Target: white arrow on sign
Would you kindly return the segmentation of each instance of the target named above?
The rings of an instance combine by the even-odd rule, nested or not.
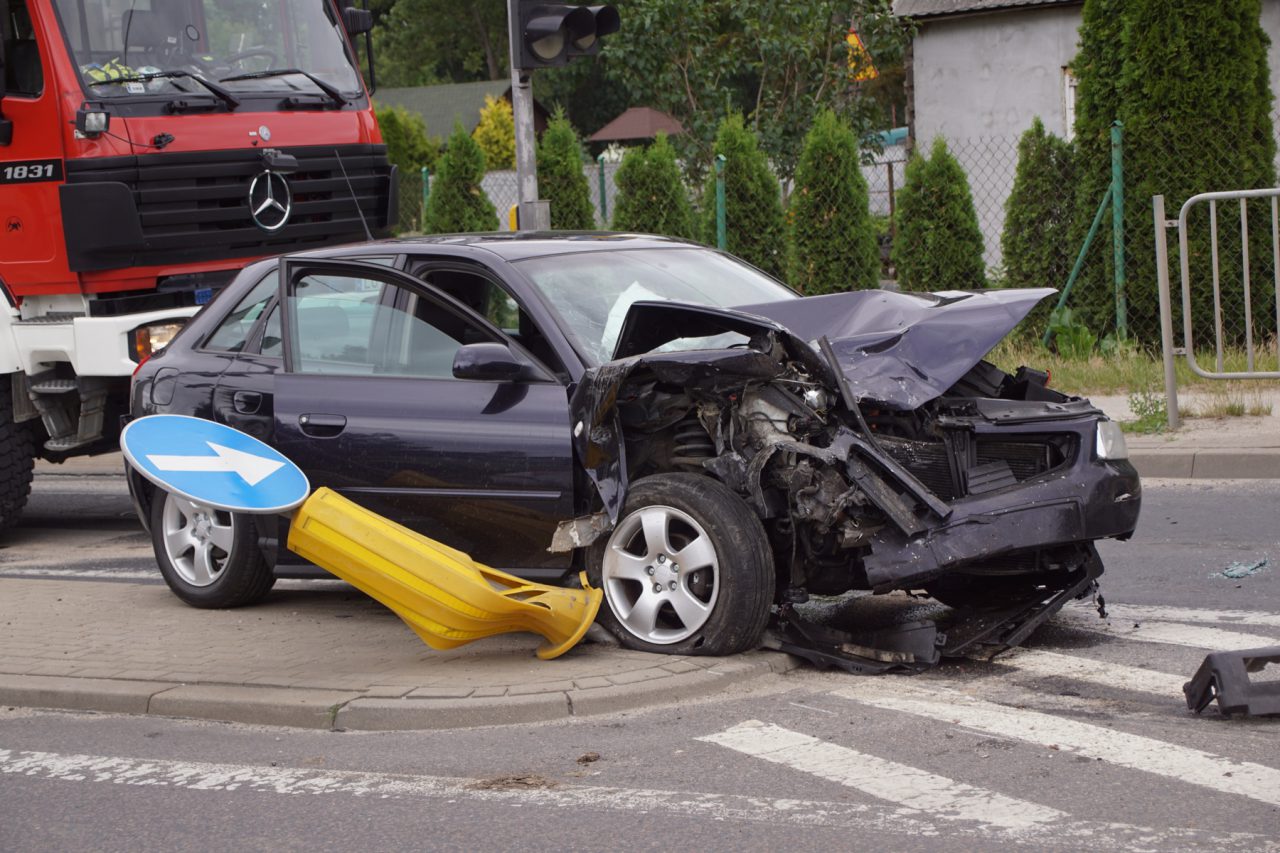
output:
[[[284,466],[284,462],[266,458],[230,448],[211,442],[206,442],[217,456],[148,455],[147,459],[161,471],[178,472],[228,472],[236,474],[252,487]]]

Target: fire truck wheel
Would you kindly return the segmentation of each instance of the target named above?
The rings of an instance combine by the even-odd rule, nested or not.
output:
[[[14,423],[12,415],[12,400],[9,393],[0,393],[0,531],[8,529],[16,523],[28,499],[33,475],[35,440],[31,425]]]

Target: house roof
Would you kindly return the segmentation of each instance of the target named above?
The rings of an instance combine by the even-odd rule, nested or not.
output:
[[[403,88],[379,88],[373,98],[377,106],[398,106],[421,116],[430,135],[445,137],[451,133],[455,119],[461,122],[466,132],[472,132],[479,123],[479,117],[487,96],[495,99],[505,97],[509,100],[510,84],[509,80],[498,80],[467,83]],[[535,102],[535,113],[540,125],[545,125],[546,110]]]
[[[684,134],[684,129],[679,121],[666,113],[647,107],[634,107],[625,111],[590,137],[588,141],[595,142],[621,141],[654,138],[660,131],[669,135]]]
[[[893,7],[894,14],[899,17],[932,18],[961,14],[969,14],[1004,10],[1025,7],[1037,7],[1081,4],[1084,0],[894,0]]]

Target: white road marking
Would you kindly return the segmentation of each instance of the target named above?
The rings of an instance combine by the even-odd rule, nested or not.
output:
[[[881,709],[909,713],[979,731],[1058,749],[1225,793],[1249,798],[1272,805],[1280,805],[1280,770],[1251,762],[1238,761],[1184,746],[1035,711],[1004,706],[944,689],[925,690],[896,679],[882,682],[862,681],[855,686],[834,691],[834,695]]]
[[[1005,829],[1021,829],[1058,822],[1069,817],[1064,812],[973,786],[906,765],[863,753],[801,733],[751,719],[723,732],[698,738],[754,757],[786,766],[853,788],[869,795],[947,820],[967,820]]]
[[[147,459],[161,471],[172,472],[206,472],[235,473],[252,487],[286,465],[283,461],[267,458],[206,441],[207,446],[217,455],[210,456],[147,455]]]
[[[1127,604],[1109,604],[1107,609],[1112,618],[1130,622],[1141,622],[1145,620],[1168,622],[1183,622],[1195,624],[1246,625],[1280,628],[1280,613],[1239,610],[1217,610],[1183,607]],[[1074,606],[1063,610],[1082,611],[1084,607]]]
[[[992,664],[1008,666],[1016,671],[1036,676],[1060,676],[1113,688],[1132,690],[1164,696],[1173,696],[1182,701],[1182,686],[1187,678],[1147,669],[1036,649],[1018,648],[994,658]]]
[[[10,567],[0,568],[0,577],[57,579],[62,578],[128,580],[151,579],[160,580],[161,576],[158,569],[150,571],[95,569],[53,569]]]
[[[1262,635],[1227,631],[1215,628],[1156,621],[1136,621],[1113,617],[1105,622],[1094,614],[1063,610],[1054,617],[1060,624],[1064,623],[1073,628],[1141,642],[1178,645],[1209,651],[1253,648],[1271,646],[1280,643],[1280,639]]]
[[[587,810],[607,810],[711,820],[793,825],[799,828],[818,826],[894,836],[968,838],[978,845],[996,838],[1032,841],[1092,851],[1113,851],[1226,848],[1234,850],[1280,853],[1280,840],[1264,835],[1178,828],[1154,829],[1125,824],[1074,819],[1049,826],[1007,831],[953,821],[942,823],[903,807],[650,789],[633,789],[558,784],[551,788],[510,790],[474,787],[475,780],[430,776],[287,768],[11,750],[0,748],[0,774],[75,782],[193,790],[211,794],[230,791],[285,795],[319,795],[406,799],[475,800],[513,807],[563,808],[572,814]]]

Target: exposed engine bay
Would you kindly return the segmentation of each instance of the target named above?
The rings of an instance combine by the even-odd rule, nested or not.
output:
[[[995,296],[984,294],[907,295],[876,292],[850,293],[728,311],[667,303],[636,303],[625,321],[614,360],[589,373],[573,398],[576,450],[598,492],[605,520],[565,522],[554,548],[582,546],[615,523],[629,482],[658,472],[691,471],[717,478],[749,503],[764,524],[774,556],[781,615],[810,596],[859,591],[923,590],[948,605],[986,611],[1016,609],[972,642],[1012,646],[1068,599],[1093,592],[1102,569],[1092,542],[1132,535],[1140,508],[1140,486],[1113,423],[1087,401],[1051,390],[1045,374],[1025,367],[1010,375],[981,359],[1048,291],[1004,291]],[[669,350],[672,343],[735,334],[741,341],[729,348]],[[1030,610],[1042,615],[1023,632]]]

